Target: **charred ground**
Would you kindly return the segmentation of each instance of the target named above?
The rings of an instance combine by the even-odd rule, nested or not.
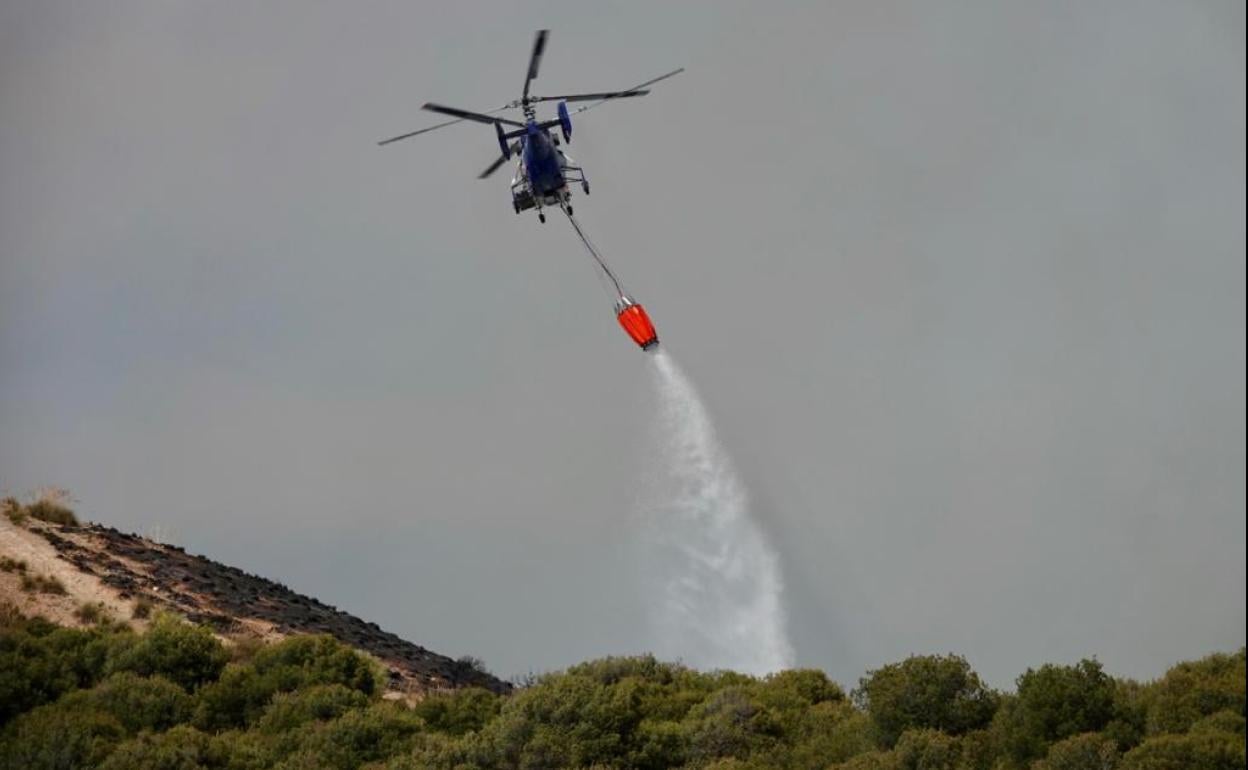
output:
[[[0,556],[9,567],[0,572],[0,598],[68,625],[89,625],[94,609],[141,628],[152,611],[175,612],[229,640],[262,639],[266,641],[298,634],[329,634],[341,642],[376,657],[388,668],[388,690],[411,695],[466,686],[483,687],[502,694],[512,686],[484,671],[472,659],[456,659],[435,653],[337,608],[301,594],[276,581],[155,541],[99,524],[57,523],[32,517],[0,517]]]

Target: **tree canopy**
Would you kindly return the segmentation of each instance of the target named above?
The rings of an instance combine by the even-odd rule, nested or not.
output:
[[[158,617],[143,635],[121,627],[61,628],[7,609],[0,613],[0,770],[101,767],[105,770],[315,768],[474,770],[576,768],[746,770],[1142,770],[1244,768],[1244,650],[1179,664],[1153,683],[1115,680],[1094,660],[1029,669],[1018,678],[1015,693],[995,693],[958,655],[914,656],[866,673],[851,697],[820,670],[792,670],[758,678],[726,671],[702,672],[647,656],[603,658],[541,676],[506,697],[476,688],[431,693],[412,704],[382,696],[379,664],[326,636],[295,637],[251,649],[227,649],[211,632],[170,616]]]

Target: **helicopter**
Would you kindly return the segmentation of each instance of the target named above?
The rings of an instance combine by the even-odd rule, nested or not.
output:
[[[485,112],[476,112],[434,103],[425,103],[422,109],[450,116],[455,119],[377,142],[383,146],[465,121],[488,124],[494,127],[501,154],[478,175],[478,179],[487,179],[514,156],[518,159],[511,185],[513,209],[517,215],[528,209],[536,209],[540,223],[546,223],[545,206],[559,206],[571,217],[572,212],[570,183],[578,183],[586,197],[590,192],[590,185],[583,168],[570,157],[563,146],[571,143],[572,117],[611,100],[644,96],[650,92],[647,87],[685,71],[680,68],[622,91],[545,96],[530,95],[530,86],[537,77],[550,31],[543,29],[536,33],[521,97],[502,106]],[[558,101],[555,119],[538,120],[535,104]],[[522,110],[523,122],[498,115],[512,109]],[[567,103],[592,102],[569,111]],[[558,127],[563,143],[551,130]]]

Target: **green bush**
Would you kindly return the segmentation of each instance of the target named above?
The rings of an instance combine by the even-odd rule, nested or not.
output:
[[[1237,656],[1215,656],[1174,667],[1162,680],[1148,685],[1113,680],[1094,661],[1029,670],[1018,679],[1018,693],[1001,696],[984,688],[959,658],[914,658],[869,673],[853,700],[818,670],[785,671],[760,679],[730,672],[702,673],[645,656],[601,659],[543,676],[508,697],[473,688],[431,695],[412,706],[381,699],[378,664],[327,636],[294,638],[241,651],[226,649],[206,630],[160,614],[143,635],[112,624],[68,630],[0,604],[0,769],[72,767],[256,770],[271,768],[434,770],[589,768],[621,770],[829,770],[1167,770],[1192,767],[1225,770],[1244,767],[1243,679],[1236,679]],[[900,732],[890,750],[878,750],[882,725],[943,719],[948,728],[910,727]],[[988,700],[997,711],[988,727],[965,729],[984,720],[974,709]],[[1187,730],[1145,737],[1145,724]]]
[[[60,770],[64,768],[96,768],[124,737],[124,728],[114,716],[100,710],[82,706],[76,702],[63,704],[58,702],[41,706],[21,715],[6,728],[0,742],[0,770]]]
[[[1006,752],[1016,761],[1022,763],[1045,756],[1051,744],[1081,733],[1099,732],[1109,724],[1115,715],[1116,685],[1096,660],[1085,659],[1073,666],[1044,665],[1038,669],[1029,669],[1017,679],[1017,696],[1004,703],[994,727],[1002,739]]]
[[[1150,735],[1185,732],[1200,719],[1223,710],[1231,710],[1242,715],[1245,713],[1245,652],[1242,648],[1236,655],[1214,654],[1196,661],[1180,663],[1169,670],[1151,689],[1151,696],[1147,717],[1147,730]]]
[[[428,696],[414,706],[414,712],[423,719],[430,729],[459,736],[479,730],[498,715],[501,705],[501,698],[490,691],[479,688],[466,688],[445,693],[438,693]]]
[[[1059,741],[1051,746],[1045,759],[1033,764],[1032,770],[1116,770],[1121,757],[1114,739],[1098,733],[1084,733]]]
[[[1245,743],[1242,735],[1212,732],[1186,735],[1163,735],[1150,738],[1123,756],[1119,770],[1242,770],[1245,766]]]
[[[829,766],[830,770],[897,770],[898,766],[896,755],[892,752],[873,750],[853,757],[847,761]]]
[[[854,693],[855,700],[870,716],[877,729],[881,745],[890,748],[907,729],[936,729],[955,735],[984,727],[991,721],[999,703],[999,695],[983,684],[964,658],[954,655],[943,656],[929,655],[912,657],[867,673]]]
[[[822,701],[805,710],[795,728],[787,733],[788,741],[792,746],[789,759],[790,766],[797,768],[821,769],[829,763],[844,762],[857,755],[869,752],[875,748],[874,730],[869,718],[846,701]]]
[[[346,711],[341,717],[328,721],[308,722],[299,728],[281,733],[276,743],[277,753],[288,758],[280,767],[319,767],[352,770],[365,763],[379,761],[411,750],[415,745],[417,735],[423,730],[423,721],[404,706],[386,701],[382,701]]]
[[[745,759],[752,754],[770,749],[781,733],[780,726],[772,713],[763,708],[746,687],[732,686],[715,692],[690,713],[691,754],[696,759],[704,760],[729,757]]]
[[[954,770],[960,755],[960,749],[957,738],[932,728],[906,731],[898,740],[893,752],[898,770]]]
[[[1220,732],[1245,735],[1245,716],[1230,709],[1226,709],[1215,713],[1193,724],[1188,732],[1193,733]]]
[[[337,684],[312,686],[288,693],[279,693],[274,696],[256,723],[256,729],[265,733],[275,734],[285,732],[310,722],[323,721],[340,717],[349,711],[367,706],[371,699],[362,692]]]
[[[189,720],[192,712],[193,700],[180,686],[161,676],[143,677],[130,672],[120,672],[105,679],[91,689],[78,691],[63,697],[58,703],[81,703],[88,707],[113,716],[129,734],[136,734],[143,730],[162,731]]]
[[[172,615],[162,614],[155,619],[148,630],[133,644],[109,658],[107,672],[129,671],[144,676],[162,675],[189,691],[216,679],[223,669],[229,654],[207,628],[187,623]]]
[[[196,770],[206,767],[223,767],[224,756],[219,752],[214,752],[211,737],[189,726],[180,725],[160,734],[146,733],[120,744],[115,749],[99,767],[103,770]]]
[[[130,641],[129,635],[99,629],[81,630],[58,627],[41,618],[18,620],[0,632],[0,727],[19,714],[40,705],[54,701],[61,695],[75,689],[91,687],[103,676],[108,658],[116,648]]]
[[[199,691],[195,723],[200,729],[215,730],[245,726],[257,720],[274,695],[317,684],[338,684],[366,695],[374,694],[381,677],[376,665],[358,653],[327,635],[291,637],[258,650],[247,663],[230,663],[216,680]]]

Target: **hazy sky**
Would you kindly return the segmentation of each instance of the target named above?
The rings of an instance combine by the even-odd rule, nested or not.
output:
[[[375,140],[437,122],[418,108],[426,99],[485,110],[518,96],[534,29],[553,29],[536,92],[617,89],[684,65],[689,68],[642,100],[604,106],[578,119],[570,152],[588,168],[594,195],[575,199],[578,217],[654,317],[664,342],[699,386],[781,555],[796,658],[850,685],[865,669],[918,652],[960,652],[995,685],[1007,686],[1027,666],[1097,654],[1113,673],[1154,677],[1174,661],[1245,642],[1245,23],[1243,2],[664,3],[84,2],[0,0],[0,487],[19,493],[45,483],[71,488],[87,518],[169,538],[192,550],[287,583],[448,655],[476,654],[502,676],[649,648],[636,560],[637,496],[652,398],[642,356],[622,334],[568,225],[512,214],[505,172],[486,183],[473,177],[497,152],[491,129],[468,124],[380,149]]]

